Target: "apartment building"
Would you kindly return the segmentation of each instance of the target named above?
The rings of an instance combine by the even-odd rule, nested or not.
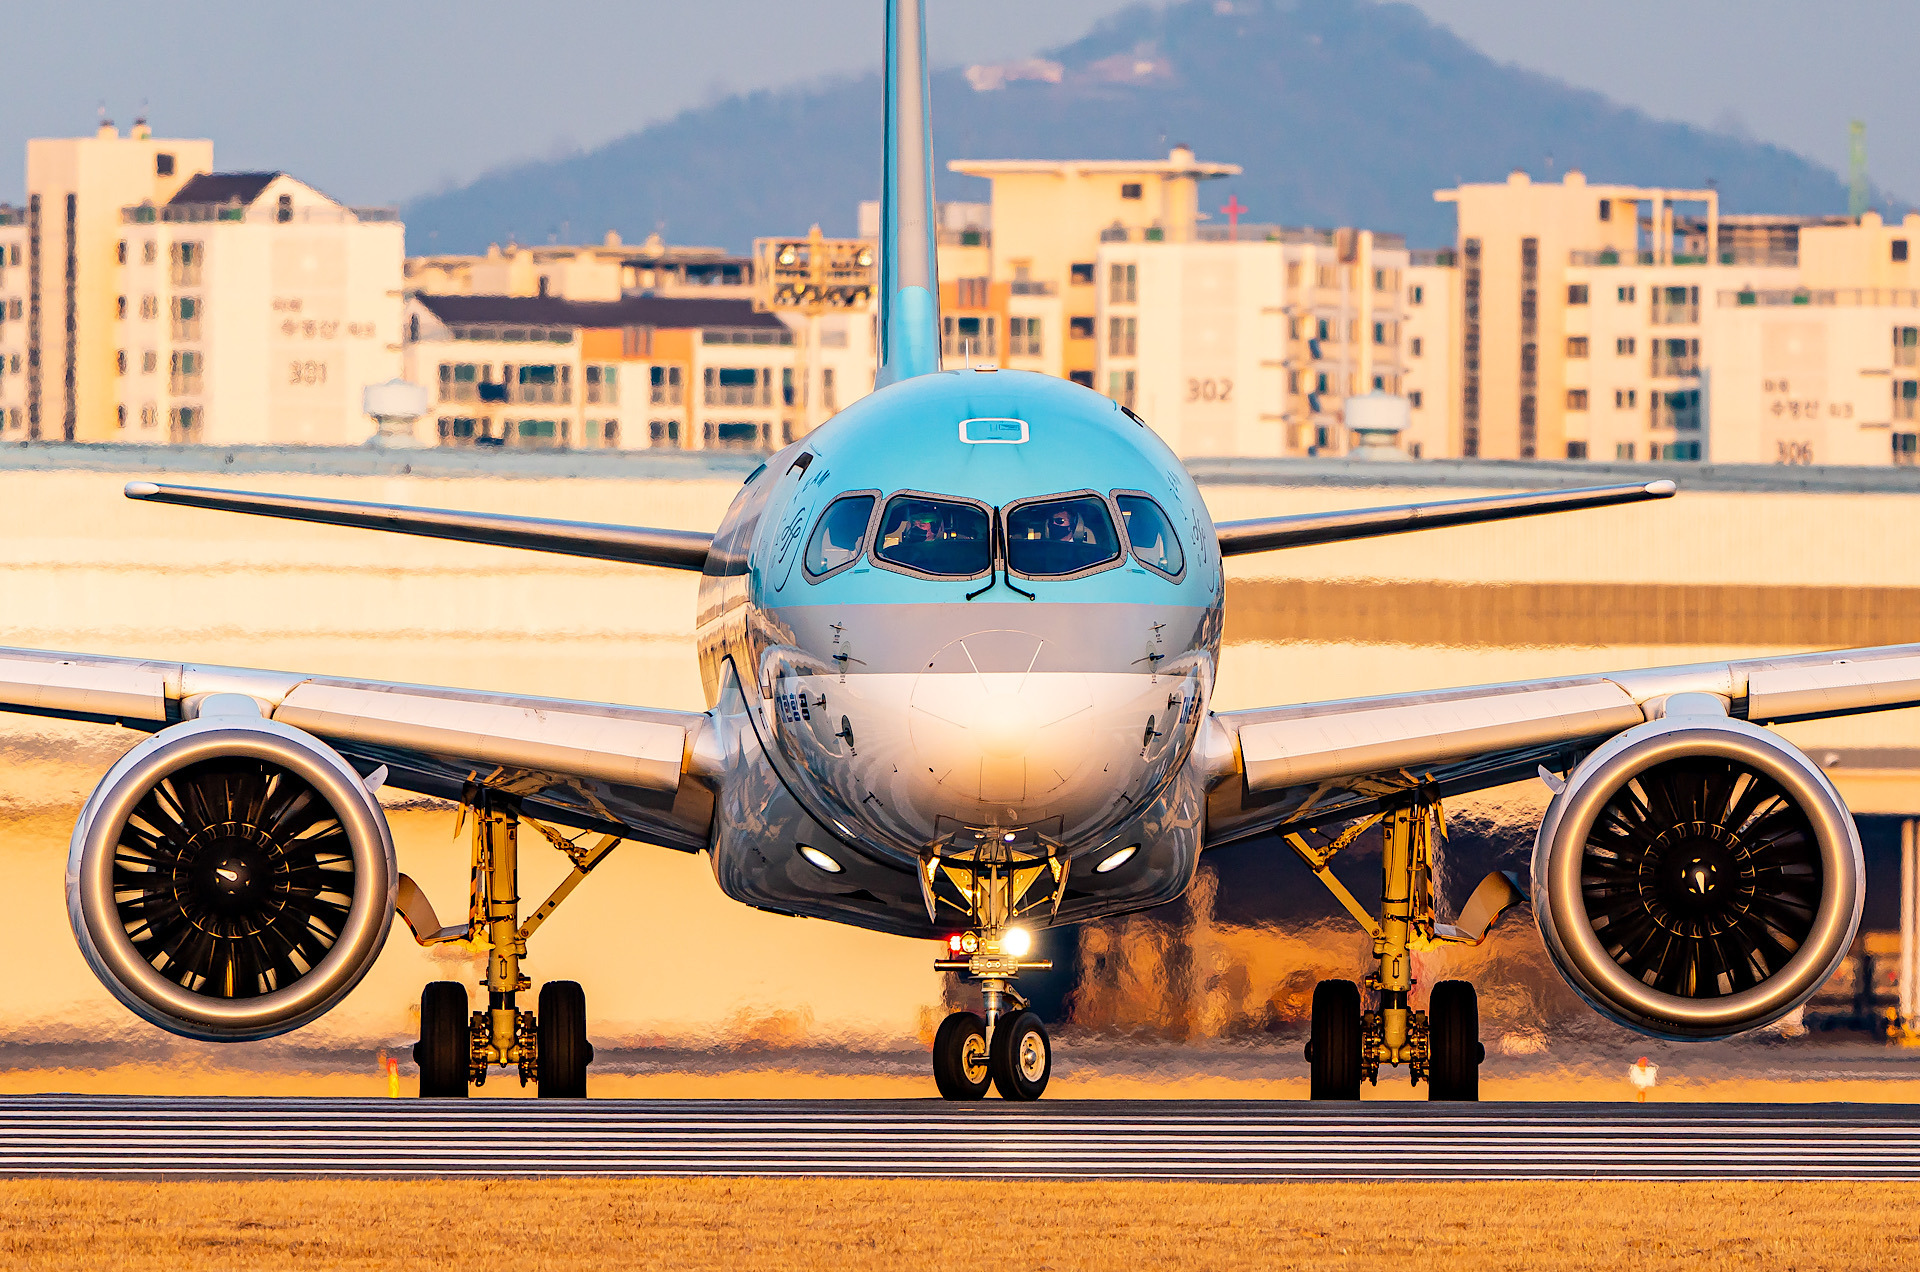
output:
[[[1198,162],[1189,148],[1178,147],[1164,161],[954,161],[948,169],[992,181],[988,232],[955,230],[943,217],[940,267],[943,284],[982,280],[981,290],[970,292],[988,303],[956,315],[955,335],[965,337],[957,323],[992,317],[1004,329],[1006,353],[988,356],[1009,368],[1040,371],[1095,387],[1104,345],[1098,332],[1103,291],[1096,280],[1102,243],[1139,241],[1180,244],[1193,241],[1199,220],[1198,182],[1239,174],[1237,165]],[[961,249],[978,248],[976,261],[964,260]],[[995,294],[1004,298],[1004,309],[993,308]]]
[[[1346,398],[1374,391],[1403,392],[1404,285],[1410,258],[1401,239],[1366,231],[1207,226],[1178,241],[1107,231],[1097,253],[1096,386],[1145,419],[1182,455],[1344,454],[1351,443],[1343,419]]]
[[[1456,382],[1450,394],[1458,454],[1483,457],[1810,463],[1913,463],[1912,364],[1904,342],[1920,322],[1920,276],[1911,249],[1920,244],[1920,217],[1890,227],[1872,212],[1862,217],[1721,216],[1716,192],[1592,184],[1570,171],[1560,183],[1536,183],[1517,172],[1505,182],[1436,192],[1459,207],[1459,247],[1431,269],[1415,269],[1412,284],[1433,295],[1451,290],[1446,333],[1430,332],[1431,308],[1414,321],[1423,349],[1445,337]],[[1408,381],[1425,405],[1429,388]],[[1414,434],[1428,433],[1416,408]]]
[[[1404,304],[1400,352],[1403,371],[1401,392],[1408,402],[1409,428],[1401,440],[1402,448],[1415,458],[1457,457],[1461,454],[1458,381],[1460,368],[1454,321],[1459,307],[1457,253],[1448,249],[1410,251],[1403,288]]]
[[[361,390],[398,373],[402,228],[393,209],[350,209],[285,173],[213,173],[211,141],[155,138],[143,121],[123,137],[107,122],[91,138],[33,139],[27,146],[27,207],[0,214],[0,436],[6,440],[357,444],[370,430],[360,407]]]
[[[429,388],[435,409],[416,426],[419,441],[444,445],[770,450],[805,434],[804,406],[796,383],[796,330],[782,316],[759,311],[746,299],[632,295],[609,301],[582,301],[553,296],[451,295],[416,293],[407,298],[405,376]],[[819,347],[812,352],[821,419],[871,390],[873,375],[871,324],[865,315],[828,315],[817,319]]]
[[[655,233],[640,244],[624,244],[617,232],[609,231],[600,244],[531,246],[490,244],[484,254],[445,254],[408,257],[405,266],[405,286],[410,290],[437,294],[551,296],[583,301],[615,301],[626,295],[751,298],[754,280],[752,258],[733,255],[720,248],[667,244]]]

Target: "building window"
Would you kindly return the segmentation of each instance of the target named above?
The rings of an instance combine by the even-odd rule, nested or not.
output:
[[[1892,452],[1892,463],[1902,466],[1915,466],[1918,451],[1920,447],[1920,435],[1912,432],[1896,432],[1891,434]]]
[[[1920,381],[1910,379],[1892,380],[1893,418],[1903,420],[1912,420],[1920,417]]]
[[[116,262],[121,265],[126,265],[128,258],[128,242],[123,239],[118,241],[116,249]]]
[[[1584,460],[1588,458],[1588,443],[1584,441],[1567,441],[1566,446],[1566,455],[1569,460]]]
[[[1121,184],[1120,191],[1120,197],[1124,200],[1140,200],[1143,196],[1142,183],[1129,182]]]
[[[681,428],[679,420],[654,420],[649,422],[649,444],[654,447],[679,448],[681,444]]]
[[[1636,444],[1631,442],[1616,443],[1615,459],[1630,461],[1635,458]]]
[[[1316,320],[1316,339],[1326,342],[1332,338],[1332,327],[1329,319],[1321,318]]]
[[[1133,264],[1123,264],[1115,263],[1110,266],[1109,294],[1108,298],[1110,303],[1134,303],[1137,298],[1137,266]]]
[[[521,404],[571,404],[571,366],[560,364],[539,365],[523,365],[512,368],[510,400]]]
[[[157,243],[152,240],[145,240],[142,245],[142,263],[151,265],[155,263],[157,258]]]
[[[1296,260],[1287,262],[1285,274],[1286,288],[1295,290],[1300,284],[1300,263]]]
[[[1637,403],[1637,389],[1621,389],[1615,391],[1616,409],[1625,409],[1634,407]]]
[[[650,371],[650,403],[656,405],[683,405],[683,368],[678,366],[653,366]]]
[[[174,395],[198,395],[203,391],[204,355],[196,351],[186,350],[177,350],[170,355],[170,375],[169,392]]]
[[[1616,344],[1616,353],[1620,356],[1631,356],[1635,354],[1637,346],[1635,337],[1617,337]]]
[[[143,352],[141,370],[143,374],[153,374],[157,372],[157,352],[150,349]]]
[[[278,195],[276,210],[276,221],[280,223],[287,223],[293,220],[293,203],[291,195],[287,194]],[[544,286],[541,291],[544,295]]]
[[[127,373],[128,359],[126,350],[121,349],[116,352],[116,374],[123,376]]]
[[[1920,328],[1912,327],[1898,327],[1893,329],[1893,363],[1899,366],[1911,366],[1920,365]]]
[[[175,171],[175,157],[172,153],[162,152],[155,155],[155,171],[157,176],[172,176]]]
[[[197,241],[181,241],[170,245],[170,281],[175,286],[197,286],[201,284],[205,256],[204,245]]]
[[[1633,303],[1636,299],[1637,291],[1635,285],[1625,285],[1617,288],[1617,300],[1621,303]]]
[[[704,370],[704,403],[709,406],[772,406],[772,377],[770,368],[721,368],[709,367]]]
[[[140,423],[143,428],[151,428],[156,426],[158,418],[158,410],[156,405],[152,403],[147,403],[142,406],[140,416]]]
[[[585,369],[586,389],[586,402],[592,404],[618,405],[618,368],[614,366],[589,366]]]
[[[1388,324],[1377,320],[1373,325],[1373,344],[1382,345],[1389,343]]]
[[[201,340],[201,328],[202,306],[198,297],[180,296],[171,301],[172,337],[174,341],[195,342]]]
[[[1085,263],[1074,263],[1070,265],[1070,280],[1073,285],[1093,285],[1094,279],[1095,265],[1091,262]]]
[[[1585,284],[1574,284],[1568,286],[1567,305],[1572,306],[1585,305],[1589,303],[1589,287]]]
[[[123,429],[127,426],[128,414],[128,410],[125,404],[119,404],[116,408],[116,416],[118,428]]]
[[[1041,318],[1011,317],[1009,321],[1009,356],[1042,356]]]
[[[1137,337],[1137,319],[1130,317],[1114,317],[1109,320],[1108,356],[1131,357],[1136,355]]]
[[[1423,405],[1423,393],[1419,390],[1413,390],[1408,394],[1409,404],[1412,409],[1421,409]]]
[[[1904,262],[1908,260],[1908,239],[1893,239],[1891,243],[1891,261],[1896,262]]]
[[[1568,389],[1566,396],[1566,406],[1569,411],[1587,411],[1589,394],[1587,389]]]
[[[703,434],[706,445],[711,449],[730,450],[755,450],[763,448],[763,426],[750,421],[735,421],[719,422],[709,421],[704,424]]]
[[[1095,338],[1095,320],[1092,316],[1085,317],[1073,317],[1069,319],[1069,334],[1071,339],[1086,339],[1090,340]]]
[[[1692,324],[1699,322],[1699,287],[1674,286],[1654,289],[1652,300],[1652,322],[1657,325]]]
[[[1598,219],[1602,222],[1607,222],[1611,220],[1611,216],[1612,208],[1610,199],[1601,199],[1598,203]]]
[[[151,320],[157,317],[158,309],[157,298],[151,294],[142,297],[139,308],[139,317],[144,320]]]
[[[125,320],[127,316],[127,300],[126,296],[122,295],[116,298],[116,316],[117,320]]]
[[[1112,371],[1110,375],[1109,396],[1120,405],[1132,409],[1135,404],[1136,372],[1132,371]]]
[[[204,409],[196,406],[177,406],[170,409],[169,432],[169,442],[176,444],[191,444],[203,441],[204,419]]]
[[[1566,339],[1566,356],[1571,359],[1583,359],[1589,357],[1589,338],[1584,336],[1573,336]]]
[[[993,358],[998,356],[997,316],[947,316],[942,319],[943,351],[946,355],[974,358]]]
[[[821,405],[824,410],[830,413],[837,411],[837,402],[835,370],[831,367],[822,369],[821,377]]]
[[[1424,289],[1422,285],[1413,285],[1409,291],[1409,302],[1413,305],[1422,305],[1424,298]]]
[[[1093,385],[1093,372],[1089,370],[1076,370],[1069,373],[1069,378],[1071,382],[1090,389]]]
[[[1410,342],[1409,351],[1411,357],[1418,357],[1422,356],[1423,348],[1423,339],[1420,337],[1413,337]]]

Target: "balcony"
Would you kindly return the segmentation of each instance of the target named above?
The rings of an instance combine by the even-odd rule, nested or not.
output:
[[[1725,290],[1716,294],[1719,307],[1774,307],[1779,306],[1920,308],[1920,289],[1854,288],[1830,289],[1749,289]]]
[[[516,404],[571,404],[573,399],[570,383],[520,383],[509,386],[509,401]]]
[[[1651,323],[1656,326],[1669,325],[1696,325],[1699,321],[1700,308],[1697,287],[1658,287],[1653,289],[1651,312]]]
[[[1016,296],[1053,296],[1057,294],[1057,284],[1051,281],[1028,279],[1014,279],[1010,285],[1010,294]]]
[[[1651,417],[1650,424],[1653,429],[1671,429],[1684,432],[1698,431],[1701,426],[1700,393],[1698,389],[1674,391],[1655,391],[1650,395]]]

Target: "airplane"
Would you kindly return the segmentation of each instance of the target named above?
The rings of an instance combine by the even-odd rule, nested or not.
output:
[[[707,854],[720,890],[748,906],[945,944],[935,966],[978,984],[982,1009],[949,1014],[931,1046],[936,1090],[949,1100],[1040,1098],[1053,1071],[1052,1039],[1018,988],[1038,930],[1149,908],[1182,896],[1205,849],[1251,840],[1286,846],[1374,938],[1370,1007],[1353,979],[1321,981],[1313,994],[1307,1062],[1311,1098],[1350,1101],[1385,1068],[1405,1067],[1436,1101],[1477,1100],[1483,1056],[1474,986],[1443,980],[1416,1006],[1411,953],[1445,942],[1477,942],[1521,892],[1505,875],[1489,875],[1449,924],[1438,917],[1430,871],[1446,798],[1538,776],[1555,792],[1538,833],[1529,892],[1547,950],[1572,987],[1599,1013],[1656,1037],[1721,1038],[1775,1021],[1809,998],[1843,959],[1860,921],[1864,868],[1855,824],[1827,776],[1768,725],[1920,704],[1920,644],[1690,665],[1235,711],[1212,710],[1229,556],[1668,498],[1668,481],[1214,523],[1188,471],[1141,417],[1090,389],[1041,374],[941,364],[923,0],[888,0],[877,390],[753,470],[713,534],[131,482],[129,498],[700,572],[697,625],[706,712],[65,652],[0,649],[0,709],[144,731],[83,804],[65,874],[70,921],[87,963],[122,1005],[154,1025],[197,1040],[256,1040],[303,1027],[343,1000],[378,956],[397,912],[422,944],[466,940],[488,951],[482,1006],[456,981],[422,990],[419,1095],[460,1098],[500,1068],[550,1098],[584,1097],[592,1051],[579,984],[548,981],[529,1012],[522,963],[536,930],[620,841]],[[377,793],[384,785],[456,801],[473,826],[467,921],[443,925],[421,888],[402,873]],[[528,826],[573,863],[565,882],[529,917],[518,910],[518,838]],[[1375,826],[1384,841],[1378,907],[1361,904],[1327,864]]]

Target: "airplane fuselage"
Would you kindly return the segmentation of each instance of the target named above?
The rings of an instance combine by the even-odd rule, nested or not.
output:
[[[1062,380],[1030,373],[968,370],[914,378],[874,393],[773,458],[743,485],[717,532],[699,594],[698,645],[706,693],[728,739],[726,795],[716,817],[712,862],[722,889],[745,903],[916,936],[954,929],[953,914],[930,916],[923,863],[996,845],[1020,859],[1050,858],[1065,869],[1053,918],[1082,919],[1171,900],[1190,881],[1201,844],[1203,789],[1190,755],[1209,700],[1220,642],[1223,580],[1214,527],[1191,477],[1155,433],[1109,399]]]

